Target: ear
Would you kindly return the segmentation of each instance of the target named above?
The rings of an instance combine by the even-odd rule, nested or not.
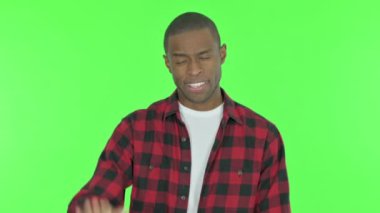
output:
[[[219,54],[220,52],[221,64],[223,64],[225,60],[227,55],[226,51],[227,47],[226,44],[224,44],[220,47]]]
[[[163,55],[164,60],[166,68],[167,67],[169,71],[170,72],[171,72],[171,68],[169,59],[167,55]]]

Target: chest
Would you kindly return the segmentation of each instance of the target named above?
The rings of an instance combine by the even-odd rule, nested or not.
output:
[[[217,182],[221,180],[226,180],[226,182],[235,183],[255,182],[258,177],[261,166],[265,140],[265,135],[261,134],[254,130],[238,125],[220,125],[208,135],[208,143],[203,146],[198,142],[202,142],[202,138],[193,135],[186,124],[170,123],[159,128],[153,126],[147,125],[142,129],[135,131],[133,135],[134,155],[134,171],[136,175],[148,176],[148,178],[154,178],[156,176],[170,180],[180,179],[182,173],[190,173],[193,159],[196,154],[191,152],[204,152],[208,149],[209,155],[206,161],[205,179],[210,182]]]
[[[134,151],[133,164],[133,181],[132,200],[137,201],[144,201],[144,205],[148,208],[155,206],[159,203],[169,209],[179,208],[186,209],[187,205],[187,197],[189,193],[190,185],[190,177],[193,159],[191,153],[198,150],[191,150],[191,138],[188,130],[184,124],[169,123],[158,128],[153,125],[148,125],[143,128],[134,131],[133,136],[133,147]],[[253,130],[237,125],[228,124],[224,126],[220,125],[216,130],[214,140],[210,149],[210,153],[206,163],[203,183],[201,190],[199,206],[206,208],[208,204],[215,202],[214,198],[218,197],[218,204],[222,205],[226,204],[232,206],[252,206],[259,179],[265,141],[265,135],[258,134]],[[198,149],[203,149],[200,145]]]

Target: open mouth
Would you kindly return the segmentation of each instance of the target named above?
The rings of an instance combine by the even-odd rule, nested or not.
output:
[[[202,91],[205,87],[206,85],[206,81],[201,81],[203,82],[190,83],[186,84],[187,88],[191,91],[194,92],[198,92]]]

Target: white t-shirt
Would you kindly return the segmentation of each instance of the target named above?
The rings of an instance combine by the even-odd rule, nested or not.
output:
[[[223,104],[209,111],[197,111],[189,108],[179,103],[179,108],[181,117],[185,124],[190,137],[191,157],[191,171],[190,188],[188,202],[188,208],[187,213],[196,213],[198,209],[199,200],[202,187],[205,170],[211,150],[215,140],[216,134],[218,130],[221,120],[223,116]]]

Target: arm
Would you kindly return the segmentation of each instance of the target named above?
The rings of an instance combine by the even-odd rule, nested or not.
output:
[[[256,206],[255,213],[291,213],[289,198],[289,186],[286,167],[284,145],[281,136],[276,127],[272,124],[270,124],[266,142],[265,141],[264,153],[261,170],[260,178],[258,187],[256,201]]]
[[[124,202],[124,198],[125,188],[132,185],[133,147],[130,141],[132,137],[132,132],[130,122],[127,117],[117,126],[107,144],[100,157],[95,171],[92,178],[88,182],[74,197],[71,201],[68,208],[68,213],[75,213],[76,207],[83,207],[84,203],[86,199],[95,197],[100,199],[104,199],[110,202],[111,206],[117,207],[123,206]]]

